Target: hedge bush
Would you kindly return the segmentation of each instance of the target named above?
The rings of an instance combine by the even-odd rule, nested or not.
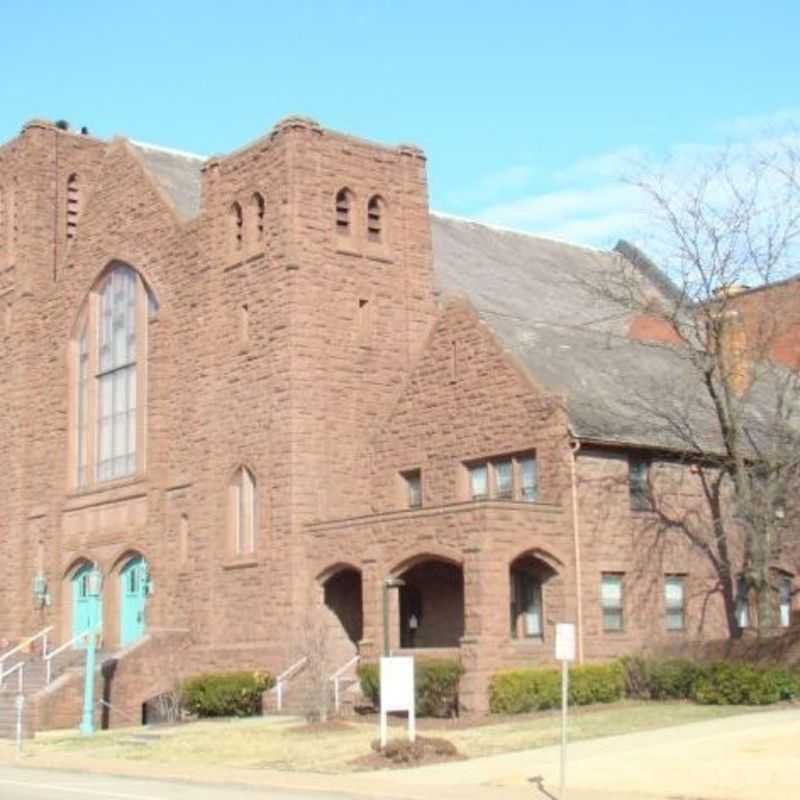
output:
[[[184,683],[182,693],[182,705],[188,711],[201,717],[213,717],[234,716],[238,717],[253,716],[261,713],[261,695],[274,684],[273,678],[268,674],[257,672],[220,672],[200,674],[189,679]]]
[[[513,714],[559,707],[561,700],[561,670],[549,668],[531,668],[503,671],[495,674],[490,681],[490,710],[494,713]],[[611,662],[606,664],[587,665],[575,667],[570,670],[569,703],[577,705],[613,702],[625,697],[625,672],[620,662]]]
[[[458,709],[458,686],[463,670],[460,662],[454,659],[415,660],[415,688],[416,712],[418,716],[444,717],[456,715]],[[375,663],[366,663],[359,666],[358,673],[362,691],[376,709],[380,707],[380,688],[379,665]]]
[[[623,659],[629,696],[648,699],[692,699],[702,704],[762,705],[800,697],[800,674],[778,667],[761,667],[734,661],[718,661],[708,664],[683,658],[645,658],[641,656],[632,656]]]
[[[646,658],[639,656],[621,658],[621,663],[625,671],[627,694],[632,697],[647,699],[687,699],[694,697],[694,688],[700,678],[704,676],[708,669],[703,665],[688,658]]]

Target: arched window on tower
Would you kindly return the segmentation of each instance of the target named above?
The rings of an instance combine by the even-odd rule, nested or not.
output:
[[[252,226],[251,225],[252,236],[252,240],[256,245],[264,241],[265,227],[265,215],[266,207],[264,198],[260,193],[256,192],[252,195],[250,206]]]
[[[367,209],[367,237],[368,241],[378,243],[383,242],[384,232],[384,228],[385,204],[381,196],[375,195],[369,201]]]
[[[243,214],[241,205],[236,201],[231,205],[229,217],[231,242],[233,250],[237,252],[241,250],[243,245]]]
[[[6,197],[4,188],[0,185],[0,266],[4,265],[8,252],[7,212]]]
[[[233,553],[237,556],[251,555],[255,552],[256,512],[256,483],[252,472],[246,467],[242,466],[237,471],[230,485],[229,496],[231,528],[231,541]]]
[[[351,227],[351,212],[353,204],[353,194],[348,189],[344,188],[336,194],[335,211],[335,223],[337,232],[341,235],[349,235]]]
[[[78,218],[80,211],[80,195],[77,174],[73,173],[69,177],[67,181],[66,194],[66,237],[68,241],[74,239],[77,233],[77,228]]]

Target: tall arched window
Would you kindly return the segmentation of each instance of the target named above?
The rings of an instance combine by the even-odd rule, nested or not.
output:
[[[337,232],[342,235],[349,235],[351,226],[351,211],[353,204],[353,194],[348,189],[344,188],[336,194],[335,209],[335,220]]]
[[[80,198],[77,174],[73,173],[69,177],[67,181],[66,194],[66,237],[69,241],[75,238],[77,231],[78,218],[80,211]]]
[[[238,556],[254,554],[255,550],[256,514],[256,483],[252,472],[246,467],[239,467],[231,483],[229,496],[231,528],[231,543],[234,554]]]
[[[384,233],[383,227],[384,223],[384,214],[385,204],[383,200],[380,196],[376,195],[369,200],[367,211],[367,240],[373,242],[382,242]]]
[[[260,193],[256,192],[252,196],[250,205],[251,217],[251,238],[252,242],[256,244],[260,243],[264,240],[265,220],[265,212],[266,208],[264,198]]]
[[[233,202],[230,211],[230,220],[231,238],[232,246],[234,251],[241,251],[243,244],[243,214],[241,205],[237,202]]]
[[[73,412],[75,482],[78,487],[132,476],[143,469],[145,377],[146,368],[147,322],[150,314],[157,305],[138,273],[120,262],[108,271],[87,298],[73,343],[74,373],[74,395]]]

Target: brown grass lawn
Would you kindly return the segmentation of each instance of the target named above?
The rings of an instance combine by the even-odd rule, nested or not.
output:
[[[202,721],[174,727],[138,728],[101,732],[91,737],[83,737],[74,732],[53,732],[42,734],[25,744],[23,763],[32,766],[70,767],[135,764],[180,768],[221,767],[342,773],[356,769],[352,761],[370,752],[370,742],[377,737],[376,723],[359,721],[314,729],[287,718],[255,718],[244,720]],[[571,710],[569,736],[572,741],[652,729],[739,714],[749,710],[741,707],[700,706],[687,703],[658,703],[623,702],[604,706],[596,706]],[[544,712],[470,726],[426,721],[424,735],[448,738],[468,758],[545,746],[560,741],[560,715],[556,712]],[[8,762],[16,757],[12,743],[0,740],[0,761]]]

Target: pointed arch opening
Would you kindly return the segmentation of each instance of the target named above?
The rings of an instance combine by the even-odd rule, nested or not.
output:
[[[353,192],[349,189],[345,187],[338,191],[335,200],[335,226],[338,234],[344,236],[349,236],[351,232],[352,212],[355,198]]]
[[[66,238],[69,241],[75,238],[77,234],[78,219],[80,212],[80,192],[77,172],[72,174],[67,178],[66,193],[65,224],[66,228]]]
[[[249,207],[251,220],[251,240],[254,246],[257,246],[263,242],[265,237],[265,225],[266,203],[262,194],[258,192],[254,192],[251,198]]]
[[[383,243],[385,236],[385,213],[386,205],[384,199],[379,195],[375,195],[370,198],[367,208],[367,241],[378,244]]]
[[[242,250],[244,238],[244,220],[242,207],[239,202],[234,201],[231,206],[229,212],[229,222],[231,249],[236,253]]]
[[[254,472],[247,466],[242,465],[235,472],[230,482],[228,492],[229,498],[228,502],[229,532],[230,550],[235,557],[247,557],[255,554],[256,546],[258,518],[257,499],[257,485]]]
[[[103,272],[86,299],[77,318],[70,349],[71,367],[70,440],[71,485],[79,489],[100,483],[131,477],[144,471],[145,417],[147,361],[147,323],[157,312],[158,304],[153,293],[136,270],[122,262],[112,262]]]

